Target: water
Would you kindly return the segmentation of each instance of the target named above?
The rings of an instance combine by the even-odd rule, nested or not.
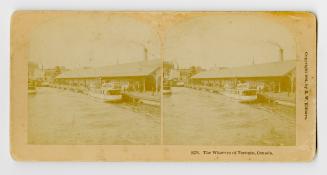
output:
[[[127,144],[160,144],[160,110],[142,106],[133,106],[123,103],[105,103],[102,101],[86,95],[65,90],[44,87],[38,89],[36,95],[29,95],[28,100],[28,108],[29,112],[28,123],[28,142],[31,144],[118,144],[126,145]]]
[[[179,87],[181,88],[172,88],[172,95],[165,95],[163,101],[163,138],[164,144],[181,145],[283,145],[295,145],[296,132],[295,129],[295,109],[286,107],[261,104],[243,104],[222,95],[191,89]],[[44,87],[38,89],[37,95],[29,95],[28,104],[29,115],[28,120],[28,143],[33,144],[100,144],[131,145],[160,144],[160,126],[161,128],[160,108],[149,107],[145,105],[135,106],[123,103],[104,103],[103,101],[90,97],[86,95],[65,90]]]
[[[164,96],[164,124],[164,144],[177,144],[212,145],[295,145],[295,109],[279,106],[270,106],[262,104],[243,104],[233,100],[231,98],[218,94],[186,88],[173,88],[172,96]]]

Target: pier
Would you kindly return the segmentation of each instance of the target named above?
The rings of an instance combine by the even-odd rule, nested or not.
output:
[[[294,93],[282,92],[278,93],[268,92],[258,92],[257,95],[257,101],[260,102],[271,104],[277,104],[290,107],[295,107],[296,105],[296,100],[295,95]],[[213,87],[201,85],[188,85],[184,86],[186,87],[198,90],[202,90],[214,93],[217,93],[224,94],[220,92],[224,91],[224,89],[217,87]]]
[[[123,100],[129,102],[133,104],[137,104],[140,103],[149,105],[154,106],[160,107],[160,95],[159,93],[145,92],[123,92]]]
[[[280,93],[272,93],[267,92],[263,93],[257,93],[258,101],[268,103],[270,103],[282,105],[290,107],[295,107],[296,105],[296,101],[295,94],[290,94],[286,92]]]

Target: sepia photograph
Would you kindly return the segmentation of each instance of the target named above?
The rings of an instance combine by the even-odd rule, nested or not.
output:
[[[191,18],[169,29],[166,36],[166,52],[164,66],[163,92],[164,118],[164,144],[229,145],[265,145],[276,146],[295,145],[296,141],[296,103],[296,53],[295,48],[296,42],[292,33],[284,26],[270,20],[266,16],[243,15],[234,14],[229,16],[213,15]]]
[[[311,160],[315,156],[316,146],[316,17],[311,12],[173,12],[165,11],[147,12],[91,11],[87,12],[71,11],[17,11],[12,16],[11,33],[11,151],[14,158],[20,160],[92,161],[287,161]],[[43,154],[33,154],[37,151]]]

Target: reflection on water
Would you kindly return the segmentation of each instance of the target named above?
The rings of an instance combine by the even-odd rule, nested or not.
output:
[[[164,144],[183,144],[212,145],[295,145],[295,109],[287,107],[261,104],[246,104],[240,103],[220,94],[215,94],[203,91],[185,88],[173,88],[173,93],[169,96],[164,96]]]
[[[164,114],[163,118],[164,144],[173,144],[220,145],[294,145],[296,137],[295,124],[295,109],[287,107],[256,103],[252,104],[246,104],[240,103],[222,95],[207,92],[184,88],[172,88],[172,95],[165,95],[163,103]],[[62,90],[51,88],[39,88],[37,94],[29,95],[28,108],[29,112],[28,123],[28,142],[31,144],[123,144],[160,144],[160,108],[155,108],[144,105],[135,106],[124,103],[107,103],[80,93],[76,93],[66,90]]]
[[[90,97],[86,95],[65,90],[44,87],[37,90],[37,94],[33,95],[29,95],[28,104],[29,115],[28,120],[28,142],[31,144],[125,144],[160,144],[160,110],[144,106],[134,106],[123,103],[105,103],[98,99]]]

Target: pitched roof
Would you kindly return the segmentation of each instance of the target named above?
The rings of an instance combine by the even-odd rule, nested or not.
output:
[[[128,63],[115,65],[111,65],[102,67],[94,68],[88,68],[71,70],[63,73],[57,76],[56,78],[85,78],[106,77],[126,77],[145,76],[150,75],[150,74],[161,66],[161,62],[160,59],[154,59],[152,60],[144,61]]]
[[[249,65],[250,66],[234,67],[217,70],[212,70],[201,72],[193,76],[192,78],[195,79],[208,78],[206,79],[213,78],[238,78],[259,77],[277,77],[284,76],[291,71],[296,68],[296,61],[294,60],[288,60],[290,61],[277,62],[261,64]]]

